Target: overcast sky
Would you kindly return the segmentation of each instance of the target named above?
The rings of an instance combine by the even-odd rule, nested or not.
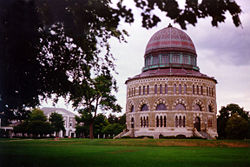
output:
[[[217,108],[219,112],[221,107],[231,103],[235,103],[238,104],[246,110],[250,112],[250,2],[243,0],[239,0],[235,1],[240,5],[243,11],[240,17],[242,22],[242,27],[235,27],[229,13],[225,22],[218,25],[220,27],[212,27],[210,18],[199,20],[195,27],[191,26],[187,26],[187,30],[184,30],[191,38],[195,46],[198,58],[197,62],[201,72],[202,73],[215,77],[218,82],[216,89],[217,89]],[[162,22],[155,27],[149,30],[147,30],[141,26],[141,18],[138,9],[133,9],[132,0],[127,0],[129,6],[132,8],[135,15],[135,21],[132,25],[125,24],[121,24],[121,27],[127,30],[130,36],[126,38],[128,43],[120,43],[116,40],[110,40],[111,50],[115,58],[116,69],[119,74],[114,77],[118,80],[119,91],[117,94],[118,102],[123,108],[123,113],[125,112],[126,100],[126,87],[125,82],[128,77],[132,77],[140,73],[142,68],[144,65],[144,54],[147,43],[152,35],[159,30],[166,27],[171,23],[175,27],[180,29],[179,25],[175,24],[171,21],[162,15]],[[64,101],[60,101],[56,106],[72,110],[71,105],[65,106]],[[52,106],[52,103],[43,103],[43,106]]]

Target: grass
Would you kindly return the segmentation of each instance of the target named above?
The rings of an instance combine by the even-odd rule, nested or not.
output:
[[[58,141],[47,139],[34,140],[0,139],[0,166],[3,167],[13,166],[17,167],[22,166],[46,167],[50,166],[67,167],[79,166],[84,167],[114,167],[156,167],[165,166],[176,167],[194,166],[211,167],[221,166],[234,167],[247,167],[250,163],[250,141],[231,141],[209,140],[162,139],[158,140],[148,139],[121,139],[117,140],[99,139],[94,140],[84,139],[61,139]]]

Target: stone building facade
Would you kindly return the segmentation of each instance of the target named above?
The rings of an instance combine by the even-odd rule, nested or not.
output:
[[[216,115],[217,111],[216,102],[216,85],[217,81],[213,78],[199,72],[199,68],[197,65],[197,54],[193,43],[189,36],[184,32],[169,25],[169,26],[157,32],[152,36],[147,45],[144,57],[145,61],[145,65],[142,70],[142,73],[126,80],[127,90],[126,119],[128,132],[124,133],[123,136],[129,135],[133,137],[146,136],[152,136],[158,139],[160,135],[165,136],[170,136],[185,135],[186,137],[197,136],[205,138],[215,138],[217,134]]]

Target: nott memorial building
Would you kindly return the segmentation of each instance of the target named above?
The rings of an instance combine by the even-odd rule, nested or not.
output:
[[[217,134],[216,115],[217,111],[216,102],[216,79],[201,73],[197,63],[197,55],[194,44],[189,36],[183,31],[169,25],[169,26],[156,32],[150,39],[146,47],[144,58],[144,66],[140,74],[130,78],[125,82],[127,86],[126,113],[127,132],[122,136],[140,137],[138,136],[152,136],[155,138],[162,136],[174,136],[183,135],[187,137],[197,136],[204,138],[215,138]]]

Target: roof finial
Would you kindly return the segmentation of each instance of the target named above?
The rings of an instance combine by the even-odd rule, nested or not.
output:
[[[172,27],[171,23],[169,23],[168,27]]]

